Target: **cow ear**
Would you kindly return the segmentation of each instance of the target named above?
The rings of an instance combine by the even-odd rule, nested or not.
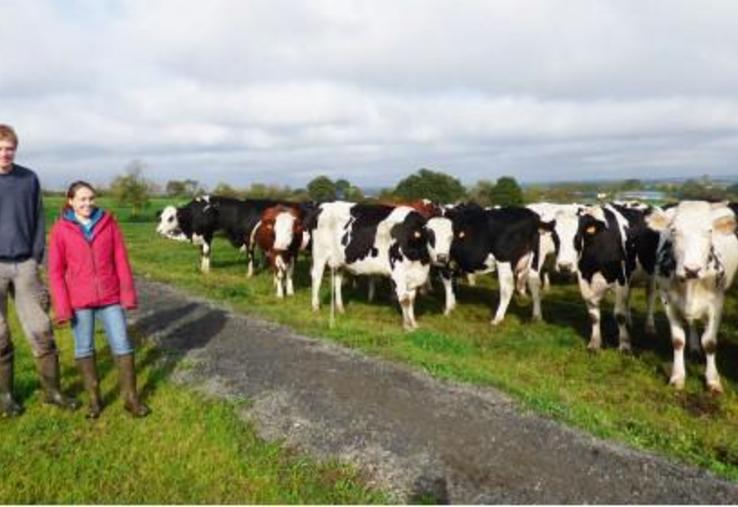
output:
[[[713,221],[713,230],[721,234],[732,234],[736,232],[737,224],[735,216],[731,214],[732,215],[724,215],[718,218]]]
[[[435,239],[436,239],[434,230],[430,229],[431,228],[426,228],[426,232],[429,244],[433,247],[435,247]]]
[[[390,235],[393,239],[398,240],[400,239],[403,224],[402,223],[398,223],[393,226],[390,230]]]
[[[539,233],[542,233],[551,232],[555,229],[556,221],[557,220],[552,220],[547,222],[540,219],[539,224]]]
[[[654,210],[651,214],[647,215],[645,219],[648,227],[655,231],[661,231],[667,228],[671,221],[671,217],[665,212],[660,210]]]
[[[163,212],[163,210],[158,210],[155,215],[157,219],[160,219]]]

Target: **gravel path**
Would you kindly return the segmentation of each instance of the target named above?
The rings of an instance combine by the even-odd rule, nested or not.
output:
[[[189,296],[168,286],[138,279],[141,310],[131,313],[131,323],[138,331],[155,339],[180,366],[174,374],[217,395],[243,397],[251,401],[245,413],[265,439],[283,439],[288,445],[319,457],[337,457],[360,466],[377,486],[395,493],[400,502],[414,502],[430,495],[439,503],[579,503],[638,504],[738,503],[738,485],[722,481],[701,470],[673,464],[661,458],[606,442],[521,410],[516,403],[498,391],[438,381],[421,372],[298,334],[293,330]]]

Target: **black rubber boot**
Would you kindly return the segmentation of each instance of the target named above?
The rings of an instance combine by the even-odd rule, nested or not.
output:
[[[58,357],[54,351],[43,356],[36,358],[36,361],[42,387],[44,391],[44,402],[50,404],[69,410],[75,410],[80,407],[80,402],[72,397],[68,397],[61,392],[60,387],[60,375]]]
[[[88,412],[85,416],[90,419],[95,419],[99,417],[102,409],[102,406],[95,355],[77,359],[76,362],[89,398]]]
[[[150,408],[139,400],[136,385],[135,363],[133,353],[116,357],[120,376],[121,395],[123,398],[124,404],[124,408],[135,417],[146,417],[150,412]]]
[[[14,417],[22,414],[22,408],[15,400],[12,394],[14,375],[13,350],[0,355],[0,414],[4,417]]]

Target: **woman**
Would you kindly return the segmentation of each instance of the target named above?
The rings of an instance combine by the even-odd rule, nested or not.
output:
[[[75,343],[75,358],[90,399],[88,418],[98,418],[102,408],[94,350],[94,326],[96,317],[101,320],[119,369],[121,390],[125,408],[135,417],[145,417],[151,410],[139,400],[136,384],[133,348],[128,338],[124,310],[137,307],[137,298],[124,242],[119,226],[110,214],[95,206],[95,189],[88,183],[79,180],[69,187],[62,216],[54,225],[50,233],[49,276],[56,321],[60,324],[71,320]]]

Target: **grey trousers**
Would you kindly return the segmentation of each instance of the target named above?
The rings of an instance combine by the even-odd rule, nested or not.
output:
[[[56,347],[53,337],[51,323],[45,307],[48,300],[48,295],[39,278],[37,262],[32,258],[21,262],[0,261],[0,356],[6,356],[12,354],[13,348],[8,322],[8,295],[13,296],[18,317],[24,332],[30,344],[34,357],[41,357],[56,352]]]

